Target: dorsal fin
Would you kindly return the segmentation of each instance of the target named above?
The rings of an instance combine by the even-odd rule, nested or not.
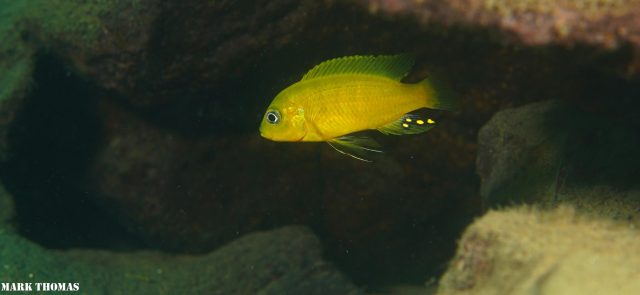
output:
[[[304,75],[302,80],[308,80],[328,75],[343,74],[365,74],[381,76],[400,81],[399,80],[406,76],[413,65],[414,59],[408,55],[385,55],[381,56],[351,56],[336,58],[323,62],[316,66]]]

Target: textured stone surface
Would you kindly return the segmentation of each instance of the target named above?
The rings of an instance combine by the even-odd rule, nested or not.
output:
[[[319,233],[330,255],[361,282],[376,282],[394,275],[403,280],[421,280],[440,271],[458,232],[482,207],[477,197],[478,180],[474,174],[477,130],[500,108],[548,98],[561,98],[584,107],[620,113],[619,117],[634,120],[627,101],[638,96],[628,90],[632,80],[622,82],[608,71],[633,66],[625,43],[636,37],[635,25],[601,49],[596,38],[601,27],[586,26],[583,35],[569,22],[570,34],[563,39],[548,39],[548,24],[561,20],[550,17],[524,42],[503,42],[512,30],[495,21],[512,19],[517,26],[527,26],[527,16],[544,17],[532,3],[482,4],[498,12],[486,14],[466,2],[398,1],[261,1],[244,4],[233,1],[20,1],[0,1],[0,38],[0,80],[0,155],[3,181],[16,197],[19,230],[55,247],[84,246],[113,247],[104,224],[117,224],[142,241],[124,241],[124,248],[140,246],[177,251],[207,251],[249,231],[293,223],[308,223]],[[340,155],[324,144],[290,144],[269,142],[258,137],[256,129],[264,108],[278,91],[300,78],[309,68],[326,59],[349,54],[375,54],[413,52],[419,60],[409,80],[416,81],[430,73],[450,82],[462,101],[460,111],[439,115],[439,126],[429,133],[411,137],[379,137],[389,157],[380,163],[365,165]],[[558,6],[587,20],[613,14],[612,23],[627,20],[632,2],[584,10],[565,1]],[[46,207],[62,205],[69,210],[50,215]],[[74,239],[84,236],[93,237],[94,243],[73,244]],[[608,97],[619,97],[620,104],[606,102]],[[555,5],[542,12],[557,15]],[[538,48],[530,44],[564,45]]]
[[[538,198],[544,197],[551,199],[555,198],[555,185],[566,137],[570,131],[563,129],[572,127],[566,125],[567,121],[558,121],[568,109],[561,107],[561,102],[554,101],[543,103],[536,103],[519,108],[507,109],[497,113],[481,130],[479,134],[479,149],[477,163],[477,169],[481,179],[481,194],[486,198],[489,204],[504,204],[514,200],[534,201]]]
[[[118,253],[105,251],[79,250],[58,251],[46,249],[17,234],[5,221],[11,216],[11,196],[0,187],[0,277],[1,282],[79,282],[80,293],[89,294],[319,294],[364,294],[330,264],[321,259],[321,245],[317,238],[305,227],[295,226],[243,236],[213,252],[202,255],[171,255],[153,252]]]
[[[481,130],[479,137],[479,149],[477,167],[481,180],[481,193],[489,206],[496,206],[520,202],[534,203],[549,207],[562,203],[572,204],[582,211],[639,224],[640,190],[637,183],[640,160],[635,151],[640,144],[636,125],[617,113],[587,112],[557,101],[547,101],[498,112]]]
[[[9,147],[7,142],[8,130],[7,126],[14,120],[16,113],[27,91],[33,70],[33,50],[23,45],[19,40],[19,35],[20,31],[16,26],[16,20],[20,15],[19,11],[23,6],[15,5],[4,1],[0,3],[3,8],[0,12],[0,37],[4,40],[0,44],[0,127],[0,160],[6,160]]]
[[[412,138],[387,138],[386,146],[390,149],[386,157],[373,165],[356,161],[345,161],[342,155],[329,148],[323,150],[324,161],[321,167],[324,183],[323,199],[324,217],[322,228],[327,231],[328,241],[332,245],[329,249],[345,263],[345,268],[357,278],[363,280],[371,279],[369,274],[359,271],[366,267],[375,274],[383,274],[406,281],[418,281],[413,276],[424,273],[423,267],[440,264],[439,258],[452,255],[446,241],[453,241],[462,227],[469,221],[469,216],[481,209],[478,198],[467,197],[477,195],[474,174],[464,168],[473,162],[474,146],[465,142],[453,141],[446,126],[438,126],[443,128]],[[390,249],[406,249],[401,253],[390,253]],[[375,262],[370,264],[365,262],[375,256]],[[432,163],[427,166],[416,165],[416,163]],[[428,146],[428,152],[423,151]]]
[[[221,85],[232,83],[251,69],[253,63],[268,51],[277,49],[297,38],[316,17],[317,13],[330,4],[326,1],[281,1],[256,1],[244,4],[233,1],[208,2],[204,1],[149,1],[136,4],[146,8],[143,12],[131,9],[112,15],[102,16],[103,24],[96,50],[85,50],[74,60],[74,64],[84,73],[102,85],[125,95],[133,104],[146,106],[175,102],[178,97],[192,101],[200,99],[217,99]],[[134,24],[133,29],[129,27],[130,22]]]
[[[14,208],[13,199],[11,195],[3,188],[5,187],[0,187],[0,223],[3,228],[9,227],[9,223],[11,218],[15,215]]]
[[[527,45],[555,45],[572,46],[587,44],[609,49],[616,49],[629,45],[633,48],[626,72],[633,75],[640,73],[640,10],[640,0],[612,0],[600,1],[596,0],[566,1],[533,0],[527,1],[461,0],[448,1],[374,0],[357,0],[372,13],[382,12],[397,17],[412,17],[425,26],[438,25],[479,28],[483,27],[510,36]]]
[[[491,211],[471,225],[465,232],[460,242],[457,253],[448,270],[441,279],[438,294],[637,294],[640,290],[640,271],[637,266],[640,262],[637,250],[640,245],[640,233],[634,228],[605,219],[592,218],[579,214],[566,206],[550,211],[543,211],[524,207],[497,211]]]
[[[0,159],[6,160],[8,151],[7,135],[8,127],[13,121],[22,106],[25,96],[34,85],[32,79],[33,69],[37,53],[55,51],[69,60],[81,56],[83,52],[92,51],[99,47],[99,39],[104,27],[104,17],[108,15],[113,11],[120,11],[122,15],[126,17],[130,11],[143,7],[147,8],[143,1],[138,1],[132,5],[126,1],[109,0],[105,1],[43,1],[39,0],[29,1],[6,1],[0,1],[0,37],[3,41],[0,45],[0,91]],[[133,30],[134,26],[127,25],[128,30]]]
[[[388,146],[389,160],[376,166],[355,162],[336,153],[325,144],[288,144],[268,142],[258,137],[256,129],[262,111],[273,95],[322,59],[349,53],[394,52],[405,36],[393,33],[397,30],[406,31],[410,26],[377,20],[355,6],[334,1],[318,2],[269,1],[263,10],[232,2],[144,2],[108,1],[83,4],[74,1],[55,9],[42,8],[13,14],[16,43],[23,45],[30,66],[24,77],[33,81],[25,101],[24,93],[14,93],[21,117],[6,117],[4,131],[10,130],[12,151],[3,173],[19,200],[21,230],[44,243],[61,232],[70,239],[56,239],[55,247],[71,246],[78,237],[97,237],[94,231],[107,232],[103,226],[112,217],[144,246],[174,251],[207,251],[246,232],[291,223],[308,223],[321,233],[333,257],[344,258],[350,270],[369,280],[370,271],[399,274],[441,263],[450,252],[454,235],[479,207],[472,200],[477,182],[472,170],[475,134],[469,127],[489,116],[488,106],[482,112],[469,108],[457,115],[446,114],[438,131],[413,138],[379,138]],[[32,203],[68,205],[69,212],[46,216],[46,210],[26,210]],[[82,224],[82,234],[73,234],[74,224]],[[102,242],[81,242],[80,246],[99,246]],[[461,118],[463,123],[443,124]],[[370,255],[381,257],[379,261],[369,259]],[[446,212],[457,212],[458,220]],[[74,23],[64,23],[69,15]],[[434,243],[432,236],[443,237]],[[407,250],[389,251],[389,247]],[[425,152],[424,145],[434,146]]]
[[[104,146],[100,147],[91,166],[91,186],[102,203],[132,232],[151,243],[159,243],[163,249],[175,251],[204,251],[252,230],[285,223],[310,223],[320,212],[319,186],[321,185],[317,161],[310,161],[307,155],[318,148],[310,145],[295,149],[290,146],[278,146],[274,144],[265,144],[257,134],[219,137],[187,137],[180,133],[168,132],[135,117],[116,105],[106,103],[101,106],[104,130]],[[277,158],[263,157],[263,153],[283,155]]]

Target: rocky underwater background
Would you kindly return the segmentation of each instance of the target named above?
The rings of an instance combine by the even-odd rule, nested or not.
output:
[[[495,1],[491,0],[260,0],[250,1],[0,0],[0,282],[79,282],[83,294],[640,294],[640,115],[640,0]],[[277,143],[260,138],[257,128],[267,105],[279,91],[300,79],[304,73],[322,61],[339,56],[412,53],[418,61],[407,81],[418,81],[431,73],[448,82],[460,99],[460,110],[439,115],[439,125],[423,135],[397,137],[375,136],[388,150],[383,161],[367,163],[347,158],[322,143]]]

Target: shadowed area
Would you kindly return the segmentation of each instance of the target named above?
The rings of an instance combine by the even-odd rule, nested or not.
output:
[[[26,237],[47,247],[61,249],[73,247],[92,248],[129,248],[137,243],[135,238],[129,234],[111,218],[91,194],[90,189],[87,184],[87,169],[97,149],[101,133],[97,109],[97,102],[88,83],[80,79],[57,58],[50,55],[40,55],[37,60],[31,89],[19,114],[9,133],[9,142],[12,149],[8,162],[1,166],[1,176],[9,192],[15,196],[16,216],[13,222],[17,225],[18,231]]]

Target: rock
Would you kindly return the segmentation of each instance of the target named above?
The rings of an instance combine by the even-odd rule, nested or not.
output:
[[[562,131],[565,125],[553,126],[567,109],[560,107],[561,102],[552,102],[536,103],[515,109],[508,109],[497,113],[479,132],[479,148],[476,168],[481,180],[481,187],[480,192],[490,205],[504,204],[515,200],[532,201],[536,198],[555,198],[555,183],[559,168],[560,156],[568,130]]]
[[[633,150],[640,144],[636,123],[623,116],[605,111],[589,112],[559,101],[548,101],[527,105],[519,108],[503,110],[495,115],[480,131],[477,167],[481,180],[481,194],[489,206],[497,206],[520,202],[532,203],[550,207],[563,203],[576,206],[579,210],[628,222],[639,225],[640,191],[636,185],[639,174],[637,169],[640,159]]]
[[[32,60],[26,59],[12,60],[17,58],[12,56],[6,59],[0,58],[0,126],[4,127],[0,129],[0,161],[6,161],[10,152],[10,148],[8,142],[8,126],[13,123],[27,92],[28,87],[31,81],[31,77],[33,69]]]
[[[144,106],[177,103],[182,106],[187,102],[202,100],[217,100],[233,94],[220,91],[228,83],[236,87],[246,87],[237,81],[247,72],[252,70],[256,61],[264,57],[269,57],[269,51],[276,50],[302,36],[321,12],[330,6],[331,1],[295,1],[289,0],[267,1],[262,0],[248,4],[242,4],[231,1],[212,2],[200,1],[191,2],[177,1],[147,1],[137,4],[123,12],[118,10],[118,14],[100,15],[103,25],[98,45],[101,50],[84,50],[74,62],[85,74],[99,83],[124,95],[135,105]],[[131,17],[136,19],[132,31],[129,25]],[[182,97],[182,101],[176,99]]]
[[[449,268],[441,279],[438,294],[637,294],[640,290],[640,271],[637,266],[640,262],[640,257],[637,250],[640,246],[640,233],[637,229],[605,219],[591,217],[580,214],[568,207],[562,207],[549,211],[521,207],[497,211],[491,211],[471,225],[465,232],[459,244],[458,251]]]
[[[258,134],[217,137],[188,137],[179,133],[169,132],[133,116],[127,111],[116,105],[104,103],[101,107],[104,130],[104,145],[99,148],[90,169],[90,184],[101,204],[132,232],[141,237],[148,243],[165,250],[199,252],[206,251],[247,232],[289,223],[308,223],[320,214],[319,177],[318,162],[309,158],[315,147],[311,146],[295,149],[290,145],[265,144]],[[262,156],[266,154],[283,154],[278,158]]]
[[[430,0],[424,1],[376,0],[358,0],[360,4],[368,8],[371,13],[383,13],[399,18],[410,16],[416,19],[426,28],[436,25],[472,27],[476,28],[483,27],[493,31],[496,27],[501,35],[512,37],[527,45],[559,45],[571,47],[581,44],[588,44],[611,50],[617,49],[630,45],[632,49],[632,58],[628,60],[627,74],[636,75],[640,72],[640,25],[636,20],[640,15],[640,4],[634,1],[615,0],[609,1],[525,1],[459,0],[443,2]]]
[[[70,212],[42,218],[46,211],[25,210],[20,214],[21,232],[51,247],[64,248],[72,246],[113,247],[95,235],[92,227],[112,223],[125,227],[132,241],[123,240],[124,248],[148,247],[177,252],[205,252],[248,232],[290,223],[305,223],[322,233],[330,254],[349,260],[341,265],[361,274],[363,280],[371,280],[371,274],[360,269],[374,270],[380,278],[391,272],[401,276],[413,271],[394,261],[398,258],[408,264],[420,257],[420,264],[411,268],[420,269],[443,262],[452,251],[453,238],[479,206],[472,200],[477,182],[473,173],[474,131],[455,132],[487,117],[491,109],[469,110],[459,115],[466,123],[445,125],[431,135],[416,137],[405,145],[389,141],[391,159],[373,170],[338,154],[323,144],[293,145],[268,142],[258,137],[256,130],[263,109],[279,89],[296,80],[314,64],[338,54],[361,53],[377,48],[388,53],[402,36],[394,33],[395,29],[415,35],[408,26],[376,21],[353,5],[332,1],[269,1],[263,10],[231,3],[141,1],[134,4],[116,0],[73,5],[68,2],[50,2],[59,7],[16,10],[12,29],[19,33],[16,40],[36,55],[25,58],[35,66],[33,89],[25,98],[29,104],[16,100],[24,120],[9,118],[0,130],[13,129],[8,149],[13,154],[2,178],[20,198],[18,209],[34,204],[68,204]],[[93,236],[98,242],[74,244],[74,239],[55,239],[63,231],[66,237]],[[329,40],[336,44],[351,44],[349,49],[320,47]],[[440,220],[454,210],[461,220]],[[83,234],[72,235],[74,224],[82,224]],[[415,237],[419,237],[420,251],[412,251]],[[379,241],[394,241],[395,252]],[[415,169],[411,164],[419,161],[428,169]],[[433,146],[428,154],[423,151],[424,141]],[[365,179],[379,183],[376,192]],[[452,202],[463,206],[462,210],[450,209]],[[369,259],[371,254],[384,258],[378,262]],[[70,244],[48,244],[52,239]],[[430,235],[444,237],[434,242]],[[65,22],[72,15],[74,22]]]
[[[323,223],[320,228],[326,232],[329,253],[340,258],[341,266],[358,281],[387,280],[391,277],[405,281],[418,282],[423,279],[424,269],[443,263],[442,257],[450,257],[451,243],[473,215],[480,211],[480,204],[471,197],[477,195],[477,180],[468,168],[473,165],[474,146],[460,140],[458,135],[453,135],[449,125],[444,124],[425,134],[409,138],[381,138],[389,149],[385,153],[385,157],[374,164],[353,161],[327,147],[323,151],[324,161],[320,167],[323,174]],[[358,271],[366,266],[371,271],[367,272]],[[377,257],[374,261],[366,262],[368,257]],[[432,163],[424,167],[415,163]],[[392,251],[388,249],[406,249],[402,251]]]
[[[10,219],[14,217],[15,212],[14,211],[14,207],[13,200],[9,193],[2,187],[0,185],[0,226],[1,226],[0,230],[4,230],[1,228],[7,227]]]
[[[322,260],[320,242],[307,228],[294,226],[243,236],[213,252],[202,255],[172,255],[148,251],[129,253],[89,250],[77,250],[59,251],[46,249],[26,239],[7,227],[6,220],[10,211],[11,196],[3,191],[0,195],[0,255],[1,281],[6,282],[60,282],[79,283],[80,292],[95,294],[351,294],[364,294],[330,264]]]
[[[16,198],[18,231],[50,247],[149,248],[180,252],[206,252],[246,233],[292,223],[308,224],[318,232],[332,257],[366,284],[395,276],[408,281],[439,273],[441,265],[451,253],[455,237],[482,207],[477,197],[478,180],[474,174],[477,131],[497,109],[552,97],[585,103],[593,97],[607,97],[619,88],[617,77],[601,70],[630,66],[628,48],[613,42],[618,51],[587,46],[590,31],[564,43],[568,47],[526,47],[532,42],[504,42],[506,28],[464,21],[465,13],[453,13],[452,2],[402,1],[395,18],[389,6],[379,6],[386,14],[370,13],[371,2],[266,0],[244,4],[233,1],[77,1],[57,0],[36,2],[0,0],[0,40],[0,73],[0,153],[2,181]],[[451,82],[461,101],[461,110],[438,117],[439,126],[427,134],[411,137],[380,137],[389,158],[369,166],[341,156],[324,144],[290,144],[269,142],[258,137],[256,129],[265,107],[278,91],[297,80],[310,68],[328,58],[353,54],[379,54],[413,52],[419,61],[408,81],[419,80],[429,73]],[[111,244],[106,224],[124,227],[130,236]],[[615,40],[632,42],[636,29],[629,25],[628,34]],[[47,208],[62,204],[69,210],[49,214]],[[89,236],[93,243],[73,243],[77,236]],[[629,118],[634,115],[624,104],[619,110]],[[438,14],[427,25],[426,13]],[[475,24],[460,31],[459,24]],[[518,22],[525,15],[517,9]]]
[[[9,148],[8,143],[8,126],[14,119],[17,109],[25,95],[28,82],[32,72],[32,68],[30,56],[33,52],[25,48],[19,41],[19,32],[15,27],[16,18],[21,15],[15,11],[22,9],[22,5],[13,5],[19,2],[2,1],[0,4],[3,8],[0,12],[0,38],[6,41],[0,43],[0,127],[0,160],[6,161]]]

